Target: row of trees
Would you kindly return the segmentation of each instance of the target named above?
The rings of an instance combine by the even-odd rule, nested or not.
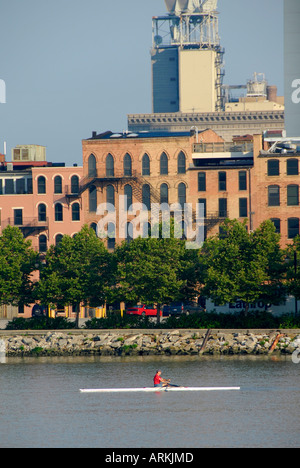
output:
[[[248,233],[245,224],[234,220],[225,220],[221,235],[207,239],[200,250],[185,249],[185,241],[173,237],[167,238],[138,238],[129,242],[123,242],[113,253],[108,251],[102,240],[98,238],[93,230],[86,226],[74,237],[64,236],[59,245],[50,247],[46,255],[45,262],[41,263],[39,254],[32,249],[30,241],[26,241],[18,228],[8,226],[3,232],[0,238],[0,304],[22,305],[39,302],[45,305],[52,304],[61,306],[80,303],[94,307],[104,304],[123,301],[133,303],[156,303],[158,311],[161,305],[182,299],[191,299],[197,295],[209,297],[216,303],[220,305],[241,300],[245,302],[245,312],[250,303],[260,300],[266,303],[281,304],[288,293],[300,298],[300,268],[297,268],[297,260],[300,256],[300,240],[299,236],[285,249],[280,249],[280,237],[276,232],[272,222],[266,221],[254,232]]]

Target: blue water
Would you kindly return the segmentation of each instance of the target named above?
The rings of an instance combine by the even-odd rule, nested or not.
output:
[[[33,448],[60,447],[147,448],[258,447],[300,447],[300,364],[293,364],[291,358],[263,357],[198,357],[175,357],[103,358],[99,357],[65,358],[6,358],[5,363],[0,364],[0,447]],[[81,394],[78,388],[135,387],[152,386],[152,378],[157,368],[161,368],[163,376],[171,378],[174,383],[192,386],[240,386],[242,390],[229,392],[193,392],[113,394]]]

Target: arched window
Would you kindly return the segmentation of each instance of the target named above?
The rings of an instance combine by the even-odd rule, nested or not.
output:
[[[148,154],[145,153],[142,159],[142,175],[145,176],[150,176],[150,159],[148,155]]]
[[[73,175],[71,178],[71,193],[74,194],[78,194],[79,192],[79,177],[77,175]]]
[[[133,226],[131,222],[127,222],[126,229],[126,240],[128,243],[132,241],[133,239]]]
[[[46,180],[44,176],[39,176],[37,180],[38,195],[39,194],[46,194]]]
[[[299,175],[299,164],[298,159],[294,158],[296,159],[288,159],[286,163],[287,163],[287,175]]]
[[[150,187],[148,184],[144,184],[142,187],[142,202],[146,207],[149,211],[151,208],[151,196]]]
[[[281,220],[278,218],[272,218],[271,220],[273,223],[275,227],[276,233],[279,233],[280,235],[281,229]]]
[[[132,201],[132,189],[131,185],[127,184],[124,188],[124,196],[126,197],[125,200],[125,204],[124,208],[127,212],[128,211],[131,209]]]
[[[89,212],[96,212],[97,208],[97,190],[95,186],[93,184],[89,189]]]
[[[88,162],[88,176],[91,177],[96,177],[97,173],[96,164],[96,158],[92,153],[89,157]]]
[[[43,234],[39,236],[39,252],[41,253],[45,253],[47,250],[47,239],[46,235]]]
[[[61,242],[63,238],[63,235],[61,234],[57,234],[55,238],[55,245],[58,246]]]
[[[186,172],[186,159],[185,154],[181,151],[178,156],[177,165],[178,163],[178,174],[185,174]]]
[[[59,176],[55,176],[54,181],[54,193],[57,194],[61,194],[62,192],[62,177],[58,175]]]
[[[114,160],[112,155],[110,154],[108,154],[106,158],[106,177],[114,177]]]
[[[279,174],[279,160],[275,159],[269,159],[267,165],[267,175],[270,176],[278,176]]]
[[[55,206],[55,221],[63,221],[63,205],[60,203],[56,203]]]
[[[127,152],[126,155],[125,154],[123,162],[124,168],[124,176],[132,176],[132,162],[131,157]]]
[[[108,223],[107,230],[108,239],[107,240],[107,248],[110,249],[114,249],[115,247],[115,224],[113,223]]]
[[[97,236],[97,224],[95,223],[91,223],[90,228],[93,229]]]
[[[277,185],[272,185],[268,187],[268,206],[279,206],[280,204],[280,187]]]
[[[287,205],[290,206],[298,206],[299,204],[299,186],[295,184],[292,184],[287,186]]]
[[[80,221],[80,204],[77,202],[76,202],[72,204],[72,221]]]
[[[169,198],[168,193],[168,185],[166,183],[162,183],[160,187],[160,203],[168,203]]]
[[[184,209],[184,205],[186,202],[186,185],[184,183],[180,183],[178,186],[178,201],[182,208],[183,209]]]
[[[40,222],[44,222],[46,221],[46,217],[47,209],[45,204],[40,204],[38,207],[38,221]]]
[[[112,185],[108,185],[106,191],[106,201],[107,203],[112,205],[115,206],[115,191],[113,186]]]
[[[160,159],[160,174],[163,175],[168,175],[168,159],[166,154],[164,153],[162,153]]]

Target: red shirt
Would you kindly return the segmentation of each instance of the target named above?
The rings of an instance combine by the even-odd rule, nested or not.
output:
[[[154,385],[160,384],[161,380],[161,377],[157,374],[155,374],[154,379]]]

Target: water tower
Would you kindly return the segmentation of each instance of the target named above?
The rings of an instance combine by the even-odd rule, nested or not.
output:
[[[218,23],[217,0],[165,0],[167,11],[166,16],[153,17],[152,23],[153,29],[153,44],[151,53],[152,67],[152,105],[154,113],[168,113],[181,112],[185,113],[212,112],[222,110],[223,106],[222,88],[224,72],[222,68],[224,51],[221,47],[218,31]]]

